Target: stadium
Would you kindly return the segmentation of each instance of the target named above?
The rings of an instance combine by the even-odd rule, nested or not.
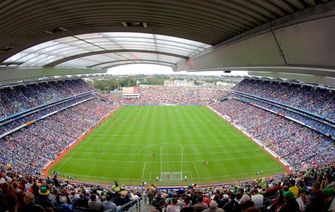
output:
[[[335,2],[331,0],[258,0],[224,1],[155,0],[37,1],[18,0],[0,2],[0,151],[0,211],[164,211],[168,212],[191,211],[224,211],[229,212],[260,211],[335,212],[335,46],[333,36],[335,27]],[[110,75],[110,70],[135,64],[146,64],[168,67],[175,72],[169,75]],[[214,71],[216,76],[203,76]]]

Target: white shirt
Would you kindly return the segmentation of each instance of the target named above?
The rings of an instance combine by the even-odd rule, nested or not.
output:
[[[301,197],[297,198],[296,200],[299,206],[300,211],[305,211],[306,206],[304,202],[303,202]]]
[[[260,208],[264,207],[263,206],[263,204],[264,196],[261,194],[255,194],[257,195],[253,195],[252,194],[251,199],[253,203],[254,201],[255,207]]]

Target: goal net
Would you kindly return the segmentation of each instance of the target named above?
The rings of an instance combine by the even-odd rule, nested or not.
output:
[[[161,172],[161,181],[181,181],[182,179],[182,172]]]

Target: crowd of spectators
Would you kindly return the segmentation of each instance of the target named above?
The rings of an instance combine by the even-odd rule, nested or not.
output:
[[[73,142],[91,127],[93,126],[115,107],[109,102],[103,101],[96,97],[90,92],[94,89],[87,83],[79,78],[75,80],[53,81],[9,87],[0,88],[0,98],[1,102],[0,113],[0,160],[1,164],[12,164],[15,169],[24,173],[39,173],[44,166],[51,161],[66,148],[69,144]],[[44,115],[54,114],[43,119]],[[18,127],[23,127],[25,123],[27,126],[17,130]],[[13,116],[19,113],[23,114]],[[42,106],[42,108],[36,108]],[[5,119],[11,116],[11,118]]]
[[[261,97],[272,100],[297,108],[317,115],[335,122],[335,92],[324,88],[321,88],[299,84],[290,84],[282,82],[268,81],[245,79],[235,86],[234,90],[255,95]]]
[[[213,104],[212,103],[211,107],[221,114],[229,117],[233,123],[241,127],[255,139],[263,143],[267,147],[277,153],[281,158],[285,160],[295,169],[299,169],[316,166],[323,163],[327,163],[334,159],[335,146],[333,139],[323,135],[302,125],[288,119],[284,117],[267,111],[244,102],[233,99],[231,99]]]
[[[133,200],[142,200],[142,211],[190,212],[223,212],[259,212],[263,211],[270,212],[335,212],[335,189],[334,185],[335,167],[330,165],[307,170],[288,175],[257,179],[248,181],[207,186],[199,186],[195,184],[188,186],[169,188],[157,188],[155,184],[129,187],[120,185],[116,182],[112,185],[90,184],[58,179],[56,172],[54,176],[43,177],[38,175],[27,175],[16,172],[11,168],[4,166],[0,168],[0,211],[74,211],[99,211],[108,210],[112,212],[120,211],[121,207]]]
[[[39,175],[32,175],[22,174],[6,166],[0,166],[0,211],[7,211],[12,212],[16,211],[31,212],[54,211],[63,211],[68,212],[76,210],[89,211],[97,211],[110,210],[111,212],[115,212],[123,205],[133,200],[137,200],[141,197],[142,193],[140,188],[127,189],[123,186],[117,184],[117,182],[112,186],[88,184],[58,179],[58,175],[43,177]]]
[[[234,96],[238,99],[242,101],[256,105],[270,110],[274,112],[285,116],[293,119],[304,124],[317,131],[325,135],[329,135],[335,138],[335,126],[334,124],[330,124],[317,117],[312,117],[305,114],[301,112],[290,109],[270,102],[262,101],[258,99],[247,97],[236,93]]]
[[[0,161],[4,164],[12,164],[21,171],[25,171],[25,173],[40,173],[41,169],[49,162],[51,161],[69,145],[82,135],[86,131],[93,126],[114,108],[115,106],[107,102],[94,98],[87,101],[57,113],[34,123],[27,127],[17,131],[0,139]]]
[[[5,87],[0,89],[0,100],[1,104],[0,111],[0,120],[20,112],[26,111],[30,109],[35,108],[39,106],[57,101],[75,95],[83,93],[94,90],[88,83],[80,79],[76,80],[52,81],[48,82],[44,82],[33,84],[21,85],[10,87]]]
[[[23,114],[21,115],[6,121],[2,123],[0,123],[0,135],[16,128],[28,122],[32,121],[37,120],[43,116],[44,116],[53,112],[58,111],[69,106],[82,101],[92,98],[92,95],[85,95],[80,97],[79,97],[68,100],[59,104],[49,105],[42,109],[36,110],[29,112],[29,114]]]
[[[217,212],[221,211],[230,212],[255,211],[298,212],[298,211],[307,212],[317,211],[324,212],[334,212],[335,208],[335,202],[334,197],[335,193],[334,186],[334,180],[335,172],[334,165],[326,168],[312,169],[294,174],[283,176],[276,178],[264,178],[246,182],[206,187],[200,187],[193,185],[186,188],[174,189],[162,189],[158,190],[154,189],[149,190],[147,194],[150,202],[155,207],[156,211],[162,211],[163,207],[167,212],[174,211],[189,212],[212,211]]]
[[[0,211],[69,211],[83,207],[98,211],[108,209],[116,211],[117,207],[142,196],[157,210],[176,211],[257,211],[261,210],[266,211],[334,211],[334,184],[335,170],[333,166],[327,168],[317,169],[321,164],[330,164],[334,158],[335,147],[333,139],[298,123],[277,114],[283,114],[317,126],[319,130],[332,135],[334,129],[325,127],[322,123],[316,124],[310,119],[269,104],[253,101],[249,98],[230,98],[221,102],[216,100],[221,99],[228,92],[224,89],[209,87],[145,87],[139,89],[140,99],[112,98],[121,104],[154,105],[174,104],[179,105],[209,105],[220,114],[228,117],[235,124],[278,155],[297,171],[294,175],[284,176],[278,179],[266,178],[234,185],[230,184],[211,187],[201,187],[193,186],[177,189],[158,189],[154,186],[126,189],[117,185],[112,187],[57,180],[57,172],[53,178],[38,175],[46,164],[50,162],[73,142],[116,107],[109,102],[98,98],[80,98],[36,112],[9,123],[0,125],[0,134],[65,106],[85,100],[81,103],[43,119],[0,139],[0,164],[4,165],[0,170]],[[316,114],[331,120],[335,120],[335,99],[332,92],[305,86],[263,81],[244,80],[233,89],[279,102]],[[0,90],[0,119],[24,111],[78,94],[92,90],[88,84],[81,80],[51,82],[4,88]],[[252,105],[256,104],[274,110],[276,114]],[[274,196],[273,201],[266,202],[265,198]]]
[[[154,87],[140,87],[139,90],[140,97],[137,99],[118,98],[114,100],[123,104],[144,105],[162,105],[166,104],[187,105],[207,105],[209,104],[218,98],[224,96],[227,92],[225,88],[215,87],[171,87],[158,86]]]

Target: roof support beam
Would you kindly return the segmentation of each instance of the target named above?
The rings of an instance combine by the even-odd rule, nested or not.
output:
[[[147,50],[129,49],[119,49],[117,50],[108,50],[89,52],[80,54],[64,58],[55,61],[45,65],[44,67],[54,67],[58,65],[69,61],[72,60],[88,56],[103,54],[110,53],[130,52],[151,53],[158,54],[176,57],[183,59],[187,59],[190,58],[184,55],[180,55],[166,52],[154,51]]]
[[[124,65],[139,64],[150,64],[161,65],[166,66],[173,67],[174,64],[172,63],[160,61],[152,60],[124,60],[126,61],[116,63],[106,66],[102,68],[104,70],[115,67]]]
[[[163,61],[153,60],[134,59],[129,59],[127,60],[119,60],[104,62],[95,64],[87,67],[88,68],[95,68],[96,66],[100,66],[106,64],[120,63],[121,61],[121,63],[125,62],[134,63],[149,62],[147,63],[151,62],[152,63],[156,62],[161,63],[168,64],[172,66],[176,64],[168,62]],[[104,68],[106,67],[101,67]]]

